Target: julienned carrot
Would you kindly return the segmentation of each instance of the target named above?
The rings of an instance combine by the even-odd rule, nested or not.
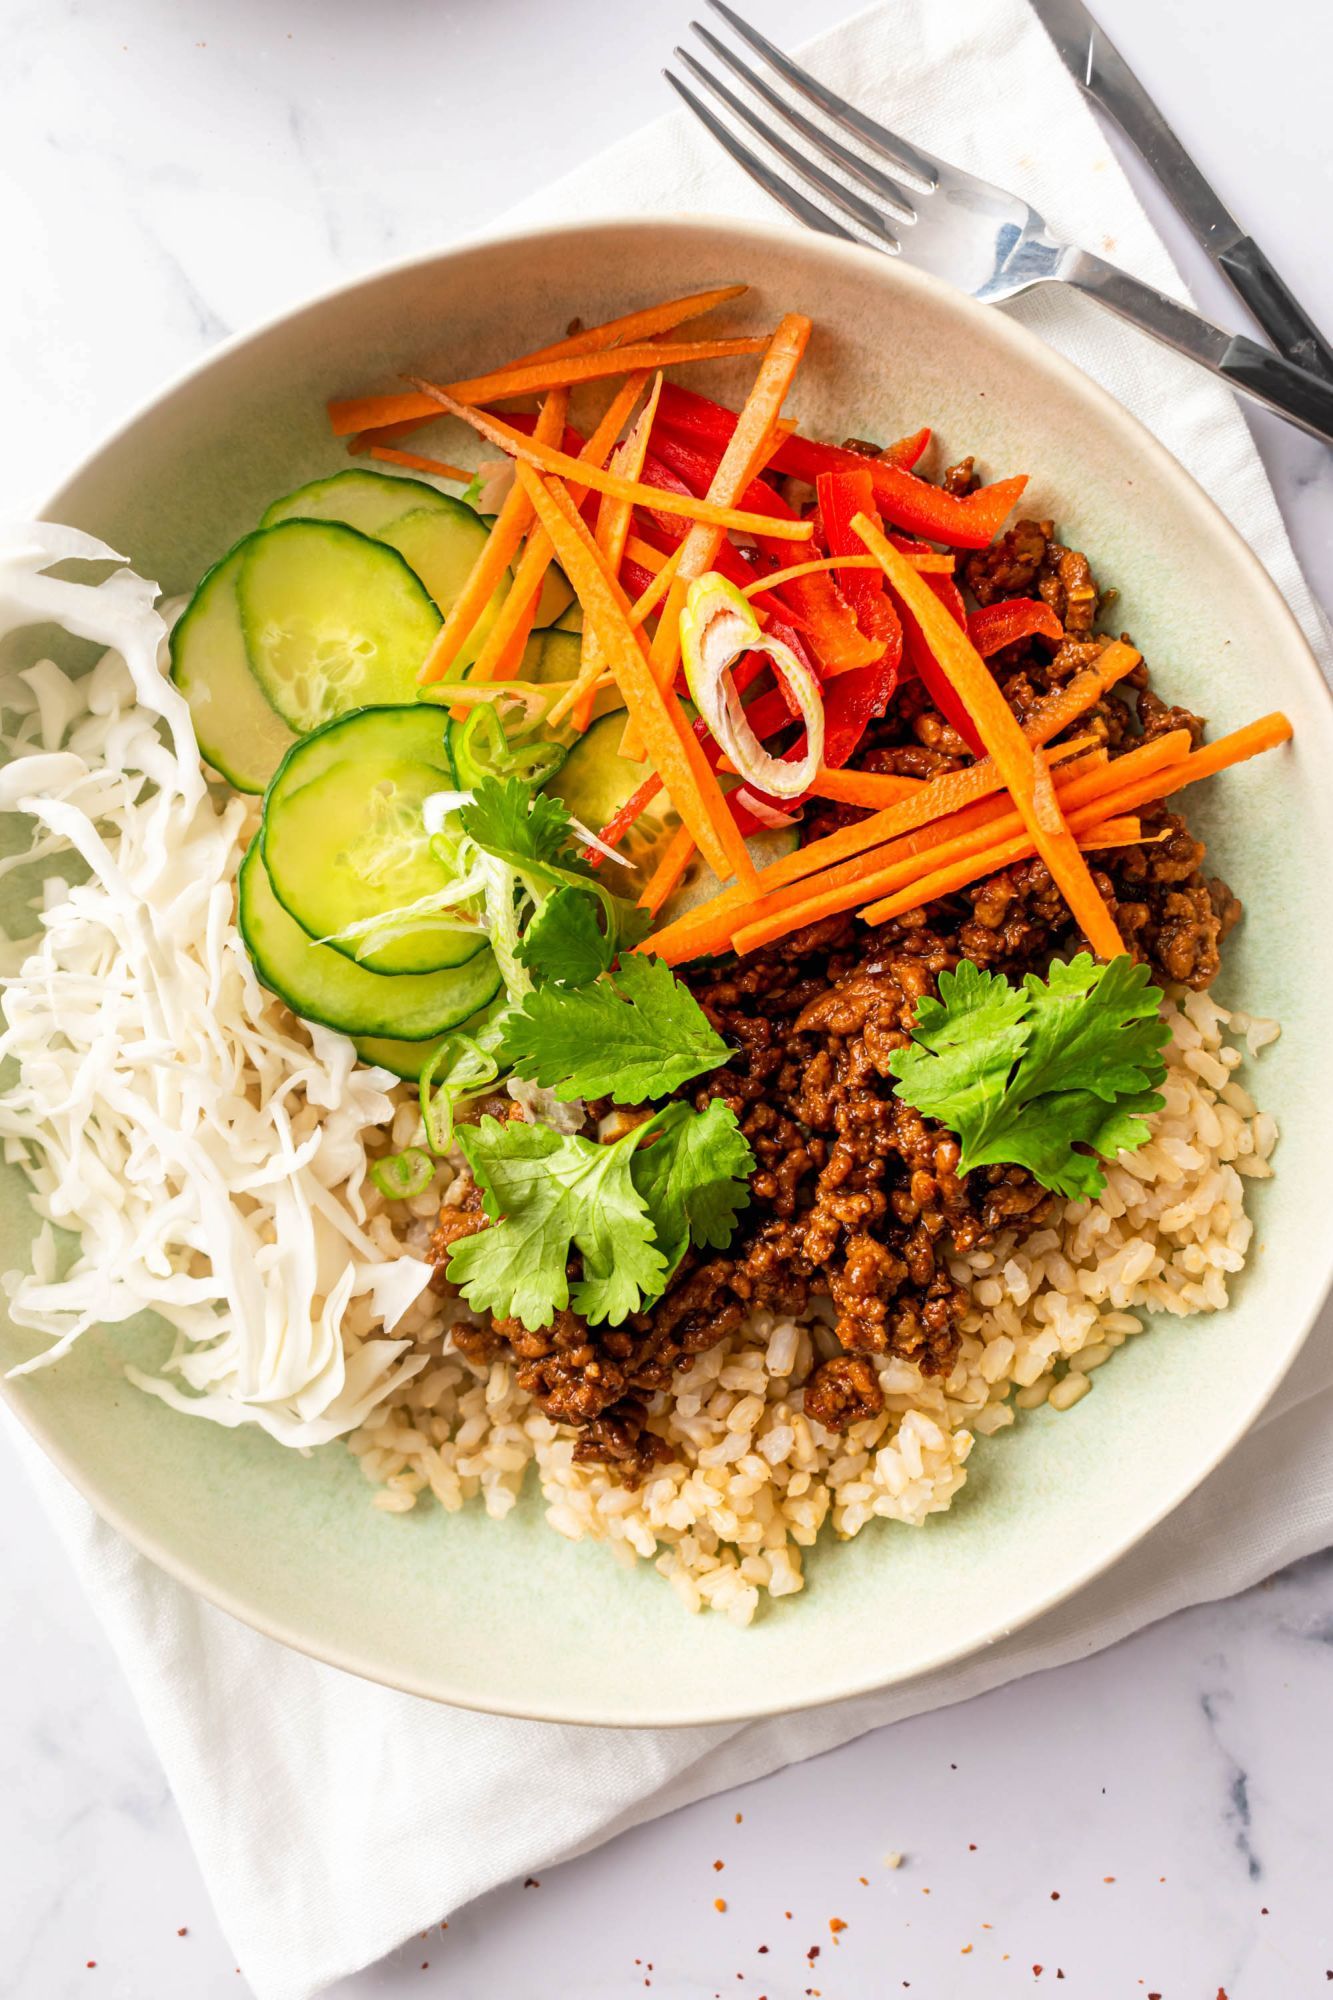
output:
[[[716,779],[672,695],[664,695],[653,678],[639,632],[630,624],[630,607],[618,580],[608,572],[601,553],[566,494],[540,478],[526,462],[519,462],[517,477],[553,543],[558,557],[588,619],[597,626],[605,655],[632,713],[637,716],[651,760],[675,808],[720,880],[732,875],[747,894],[758,889],[757,874]]]
[[[435,413],[430,390],[439,390],[461,403],[477,405],[546,392],[555,387],[569,387],[637,370],[752,355],[764,349],[768,336],[758,335],[689,342],[642,342],[607,348],[596,352],[546,359],[444,384],[421,383],[413,376],[414,390],[394,394],[334,401],[327,406],[334,435],[338,436],[429,417]]]
[[[636,628],[641,627],[665,594],[674,575],[679,553],[679,548],[662,561],[662,566],[649,586],[630,608],[630,624]],[[556,726],[577,703],[583,703],[590,689],[595,691],[606,683],[607,675],[602,666],[600,658],[594,671],[585,675],[583,671],[552,707],[547,718],[548,726]]]
[[[776,427],[784,401],[808,343],[813,326],[805,315],[784,314],[769,344],[756,378],[708,487],[708,503],[728,510],[758,475],[777,441]],[[699,515],[685,538],[678,569],[654,638],[651,666],[660,687],[669,688],[674,680],[680,655],[679,622],[689,584],[713,567],[722,539],[720,518]],[[776,539],[802,539],[791,532],[799,525],[809,528],[809,523],[773,519],[750,533],[779,532]],[[641,752],[631,727],[622,740],[620,753],[631,757]],[[679,510],[682,497],[672,493],[668,497]]]
[[[1031,843],[1031,834],[1010,798],[1002,793],[971,804],[944,819],[774,893],[732,935],[733,948],[746,953],[816,921],[860,907],[869,898],[906,888],[949,865],[988,851],[1020,834]],[[1087,769],[1080,761],[1057,771],[1045,766],[1063,811],[1095,801],[1115,783],[1108,762]],[[1177,763],[1188,749],[1188,733],[1175,731],[1131,753],[1139,775]]]
[[[1032,857],[1035,851],[1032,833],[1026,827],[1004,840],[964,858],[957,859],[916,880],[908,886],[863,908],[858,914],[869,924],[876,925],[963,889],[975,881]],[[1081,850],[1093,851],[1114,846],[1138,843],[1143,837],[1137,821],[1131,821],[1128,834],[1123,819],[1104,819],[1105,808],[1100,802],[1072,816],[1069,827]]]
[[[762,532],[796,542],[810,539],[813,529],[809,520],[777,521],[697,499],[691,495],[667,491],[620,478],[612,472],[582,466],[579,460],[515,429],[494,416],[460,404],[442,390],[430,390],[437,405],[461,419],[499,449],[539,471],[629,500],[632,504],[682,516],[696,522],[706,522],[717,529],[751,533]]]
[[[594,536],[611,572],[618,576],[625,553],[633,511],[629,502],[608,494],[601,495]],[[640,481],[649,440],[664,380],[659,370],[651,394],[632,431],[611,464],[618,475],[632,481]],[[581,650],[580,680],[600,672],[603,662],[595,631],[590,627],[585,633]],[[572,725],[582,733],[590,723],[595,695],[592,685],[575,702]]]
[[[471,678],[480,681],[513,677],[534,622],[544,579],[555,552],[546,531],[534,525],[529,534],[509,592],[473,666]],[[622,384],[578,456],[580,463],[600,467],[606,463],[622,428],[648,379],[645,371],[636,371]],[[571,488],[571,496],[576,506],[582,503],[587,489]]]
[[[655,916],[677,887],[696,850],[696,844],[688,826],[682,824],[672,836],[643,894],[639,899],[639,905]]]
[[[748,597],[809,575],[837,570],[879,570],[878,560],[872,556],[843,556],[823,558],[758,575],[755,581],[742,587],[742,594]],[[953,574],[956,559],[949,555],[930,551],[922,554],[908,553],[905,558],[920,573]]]
[[[834,770],[821,767],[809,789],[817,797],[878,811],[920,791],[921,781],[886,773],[868,772],[847,767]]]
[[[870,551],[877,556],[894,591],[911,613],[930,652],[969,713],[984,744],[1033,837],[1034,844],[1081,930],[1097,954],[1106,960],[1121,954],[1125,948],[1112,916],[1066,826],[1049,779],[999,687],[964,630],[874,523],[861,513],[852,524]]]
[[[531,502],[516,483],[504,500],[484,546],[448,614],[417,676],[419,683],[431,683],[445,677],[501,582],[533,517]],[[568,405],[568,391],[556,390],[547,397],[537,418],[534,437],[562,436]]]
[[[988,759],[922,784],[914,795],[882,808],[866,819],[797,850],[760,872],[761,886],[765,894],[860,855],[896,836],[931,823],[1001,789],[1002,780],[992,761]],[[1135,649],[1118,643],[1103,650],[1097,661],[1076,675],[1058,695],[1046,697],[1031,713],[1023,728],[1030,742],[1037,746],[1048,743],[1089,709],[1139,661]],[[730,888],[655,934],[645,945],[675,963],[726,948],[740,898]]]
[[[580,331],[502,364],[501,373],[568,356],[584,355],[623,344],[649,340],[738,297],[748,289],[744,284],[713,289],[651,306]],[[379,409],[402,400],[396,394],[336,400],[327,405],[330,412],[356,402],[376,412],[365,427],[367,432],[405,433],[431,420],[435,409],[405,419],[380,416]]]
[[[443,478],[467,484],[473,476],[468,470],[456,467],[442,460],[381,445],[370,447],[369,456],[376,459],[397,464]]]

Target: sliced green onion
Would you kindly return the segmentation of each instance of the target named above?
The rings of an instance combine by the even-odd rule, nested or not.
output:
[[[689,691],[712,735],[743,780],[773,798],[796,798],[809,789],[824,758],[824,709],[821,688],[808,668],[787,645],[765,636],[751,602],[722,575],[711,571],[691,583],[680,619],[681,655]],[[730,670],[747,651],[768,655],[797,704],[806,734],[806,750],[798,761],[774,757],[757,738],[746,716]]]
[[[436,1155],[446,1155],[452,1147],[455,1108],[459,1101],[488,1087],[499,1075],[499,1065],[494,1055],[470,1035],[460,1032],[448,1038],[422,1073],[419,1086],[421,1112],[428,1145]]]
[[[391,1199],[409,1199],[421,1194],[430,1183],[434,1172],[434,1164],[428,1154],[420,1148],[412,1147],[399,1154],[390,1156],[373,1164],[370,1170],[372,1181],[382,1194]]]

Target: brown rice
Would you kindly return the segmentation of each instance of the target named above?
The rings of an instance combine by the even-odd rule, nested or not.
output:
[[[1068,1203],[1058,1226],[953,1261],[974,1302],[952,1374],[932,1379],[898,1357],[880,1361],[884,1412],[838,1436],[803,1415],[801,1387],[818,1360],[838,1349],[829,1322],[816,1310],[804,1323],[757,1311],[742,1331],[701,1355],[651,1407],[650,1425],[675,1446],[675,1457],[632,1490],[602,1466],[574,1464],[575,1432],[553,1423],[515,1386],[506,1360],[478,1369],[453,1350],[448,1328],[467,1308],[429,1296],[401,1324],[431,1358],[403,1395],[348,1440],[383,1510],[406,1513],[427,1493],[452,1512],[476,1497],[497,1520],[513,1507],[533,1463],[553,1529],[571,1539],[598,1538],[625,1564],[651,1560],[688,1610],[717,1609],[742,1626],[753,1618],[764,1593],[778,1598],[803,1588],[802,1553],[827,1525],[844,1540],[878,1517],[918,1526],[954,1500],[975,1442],[1014,1423],[1018,1409],[1072,1409],[1093,1387],[1093,1372],[1142,1327],[1135,1310],[1183,1315],[1225,1307],[1229,1278],[1243,1268],[1253,1229],[1244,1209],[1245,1180],[1269,1176],[1277,1127],[1238,1081],[1243,1044],[1252,1056],[1278,1035],[1277,1025],[1222,1008],[1209,995],[1174,991],[1164,1010],[1172,1029],[1164,1103],[1147,1146],[1112,1165],[1100,1200]],[[457,1169],[444,1164],[430,1189],[410,1203],[381,1204],[370,1229],[385,1248],[420,1250]],[[419,1138],[416,1102],[406,1090],[386,1147]]]

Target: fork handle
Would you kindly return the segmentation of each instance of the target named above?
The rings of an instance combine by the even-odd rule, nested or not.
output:
[[[1247,337],[1228,334],[1187,307],[1088,251],[1072,250],[1059,259],[1052,276],[1092,298],[1165,345],[1194,360],[1238,390],[1325,443],[1333,443],[1333,385]]]

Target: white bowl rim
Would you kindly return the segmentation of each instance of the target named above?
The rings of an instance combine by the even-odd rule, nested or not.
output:
[[[36,519],[59,520],[65,493],[104,455],[125,441],[146,416],[222,359],[264,340],[271,332],[385,280],[474,253],[647,229],[686,238],[725,230],[778,249],[791,248],[884,277],[924,295],[985,327],[987,340],[1008,344],[1017,363],[1054,377],[1120,427],[1180,503],[1228,545],[1232,562],[1245,571],[1301,658],[1301,670],[1324,699],[1333,725],[1333,694],[1288,603],[1265,567],[1217,504],[1146,426],[1091,377],[1022,324],[897,258],[778,223],[703,211],[659,216],[613,214],[510,231],[479,230],[448,246],[381,263],[227,337],[174,374],[101,438],[39,508]],[[1257,1421],[1298,1356],[1333,1289],[1333,1240],[1326,1272],[1301,1325],[1255,1390],[1248,1412],[1219,1436],[1211,1453],[1167,1500],[1029,1604],[1013,1622],[999,1620],[897,1674],[851,1672],[843,1683],[802,1698],[691,1714],[641,1714],[602,1719],[530,1704],[489,1702],[473,1689],[444,1688],[387,1668],[356,1648],[320,1643],[256,1610],[238,1593],[212,1584],[150,1533],[130,1524],[114,1501],[101,1494],[2,1375],[0,1394],[44,1453],[105,1522],[178,1583],[261,1634],[327,1665],[404,1693],[483,1713],[587,1727],[691,1727],[741,1722],[838,1702],[926,1677],[1031,1625],[1101,1576],[1166,1519],[1210,1476]]]

